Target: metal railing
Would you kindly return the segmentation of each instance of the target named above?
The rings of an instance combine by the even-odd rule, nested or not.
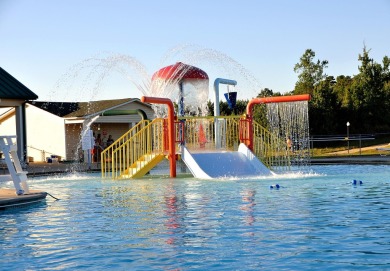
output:
[[[42,163],[43,162],[45,162],[47,157],[45,156],[48,155],[57,155],[56,153],[50,152],[46,150],[42,149],[40,149],[36,147],[30,145],[28,146],[27,147],[27,154],[29,157],[30,155],[28,155],[29,154],[29,149],[35,150],[36,151],[40,153]]]
[[[290,150],[288,149],[286,140],[282,140],[279,136],[272,133],[266,129],[256,122],[253,122],[254,144],[254,148],[253,152],[268,168],[279,171],[284,170],[288,170],[291,164],[290,159]]]
[[[354,145],[358,142],[359,154],[360,156],[362,152],[362,141],[375,140],[375,135],[373,134],[352,134],[347,136],[343,135],[321,135],[311,136],[309,140],[310,140],[310,146],[311,150],[314,150],[314,142],[321,142],[321,144],[324,144],[324,142],[345,142],[347,143],[345,147],[346,147],[347,152],[349,153],[350,147],[351,149],[350,142]],[[351,148],[357,148],[357,146],[354,146]]]
[[[239,122],[240,116],[225,116],[221,117],[183,117],[178,119],[184,124],[184,139],[186,147],[190,150],[215,150],[216,148],[224,150],[237,150],[239,143]],[[215,138],[216,131],[215,130],[217,126],[219,138]],[[175,133],[182,133],[178,129]],[[219,125],[215,125],[217,121]]]
[[[112,144],[101,153],[101,165],[102,177],[108,177],[116,179],[120,178],[138,159],[144,155],[156,152],[161,153],[165,151],[164,140],[165,136],[164,131],[164,119],[155,119],[152,121],[142,121],[130,130],[124,135]]]

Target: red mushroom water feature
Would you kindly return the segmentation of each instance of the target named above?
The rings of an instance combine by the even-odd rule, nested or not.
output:
[[[162,68],[153,74],[152,78],[152,82],[156,80],[162,80],[168,83],[175,84],[179,84],[179,104],[178,102],[179,109],[179,113],[178,111],[179,116],[184,116],[184,96],[183,83],[187,81],[196,80],[196,81],[201,80],[208,80],[209,78],[206,72],[198,68],[181,62],[174,63],[176,64],[168,66]]]
[[[162,68],[154,73],[152,77],[152,81],[158,80],[162,80],[169,83],[175,84],[179,84],[180,89],[179,98],[179,114],[183,116],[184,114],[183,82],[186,80],[208,80],[208,75],[202,70],[196,67],[192,66],[180,62],[176,62],[178,63]],[[168,133],[169,149],[169,153],[168,157],[170,161],[170,177],[176,177],[176,162],[174,142],[175,142],[174,127],[174,114],[173,105],[172,101],[168,98],[151,97],[147,97],[143,96],[141,99],[142,102],[154,103],[159,104],[164,104],[168,106]]]
[[[198,68],[181,62],[180,62],[175,63],[175,64],[161,68],[161,69],[154,73],[152,77],[152,81],[157,80],[155,79],[171,80],[180,79],[178,80],[189,79],[209,79],[208,75],[202,70]]]

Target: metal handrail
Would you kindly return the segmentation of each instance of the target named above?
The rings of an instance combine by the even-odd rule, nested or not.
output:
[[[285,170],[290,168],[290,151],[287,147],[287,143],[284,139],[282,140],[279,136],[272,133],[256,122],[254,120],[252,124],[253,126],[254,149],[253,151],[256,156],[269,168],[275,170]]]
[[[239,122],[240,116],[219,116],[217,117],[182,117],[178,118],[179,121],[183,121],[185,123],[184,127],[184,139],[186,147],[191,150],[215,150],[217,147],[224,150],[237,150],[239,143]],[[218,127],[221,143],[219,147],[215,141],[215,127]],[[215,125],[216,122],[220,122],[218,126]]]
[[[112,165],[112,161],[111,157],[112,157],[113,150],[121,146],[135,134],[149,123],[149,120],[142,120],[139,122],[128,131],[119,138],[112,143],[111,145],[106,147],[101,153],[101,166],[102,176],[105,177],[110,172],[113,167]]]
[[[136,132],[133,136],[129,137],[126,141],[114,142],[112,147],[101,153],[101,165],[102,177],[106,178],[110,177],[114,179],[119,179],[122,175],[126,174],[130,167],[134,166],[137,160],[139,160],[143,155],[154,153],[162,153],[165,151],[164,144],[164,119],[154,119]],[[147,124],[145,123],[140,125]]]

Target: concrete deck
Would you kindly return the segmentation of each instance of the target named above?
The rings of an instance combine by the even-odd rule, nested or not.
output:
[[[89,166],[88,164],[72,163],[54,163],[38,162],[29,163],[24,169],[24,170],[28,172],[28,176],[35,176],[53,174],[57,173],[78,172],[96,172],[94,171],[100,172],[100,163],[93,163]],[[8,174],[8,170],[6,165],[0,164],[0,175]]]
[[[35,176],[43,175],[60,173],[77,172],[100,172],[101,168],[100,167],[100,163],[92,163],[89,165],[86,163],[56,163],[36,162],[27,164],[26,171],[28,171],[28,176],[32,177]]]
[[[42,191],[35,190],[31,190],[29,194],[21,195],[16,195],[16,193],[15,189],[0,189],[0,210],[2,210],[10,208],[19,207],[39,202],[45,199],[47,195],[47,193]]]
[[[312,158],[310,162],[311,162],[312,165],[317,165],[338,164],[356,164],[377,165],[390,165],[390,156],[384,156],[386,155],[380,156],[369,156],[365,155],[367,156],[341,156],[318,158]]]

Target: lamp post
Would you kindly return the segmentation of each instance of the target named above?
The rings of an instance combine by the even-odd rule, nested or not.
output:
[[[349,154],[349,147],[350,149],[349,142],[349,129],[350,123],[348,122],[346,123],[347,129],[347,137],[348,151],[348,156]]]

